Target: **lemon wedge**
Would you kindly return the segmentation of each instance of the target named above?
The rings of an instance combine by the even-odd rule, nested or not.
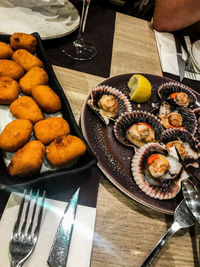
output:
[[[130,100],[135,102],[138,103],[143,103],[147,101],[148,101],[151,96],[152,87],[149,81],[142,75],[138,74],[134,74],[129,80],[128,85],[130,91],[129,96],[130,96]]]

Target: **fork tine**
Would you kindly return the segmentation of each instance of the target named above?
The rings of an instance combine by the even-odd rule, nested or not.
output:
[[[27,233],[30,234],[31,234],[32,230],[32,228],[34,220],[36,209],[39,195],[39,191],[38,189],[36,197],[34,201],[34,206],[31,219],[29,227]]]
[[[19,209],[16,222],[15,223],[13,230],[13,234],[18,232],[19,231],[19,227],[22,213],[25,201],[25,198],[27,191],[25,188],[23,196],[21,200]]]
[[[32,188],[29,194],[29,196],[28,203],[26,209],[25,216],[22,226],[21,231],[22,233],[26,233],[25,232],[27,221],[28,215],[30,207],[30,205],[32,197]]]
[[[41,222],[42,218],[43,209],[45,200],[46,193],[44,190],[42,200],[39,212],[38,218],[34,232],[35,235],[36,233],[36,236],[39,232]]]

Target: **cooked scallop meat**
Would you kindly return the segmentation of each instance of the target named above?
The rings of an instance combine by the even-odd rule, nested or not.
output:
[[[150,142],[154,142],[155,140],[155,135],[154,131],[151,126],[146,123],[137,123],[139,124],[134,124],[128,128],[127,133],[127,139],[134,144],[139,147],[140,147],[145,144]]]
[[[115,117],[118,111],[118,105],[117,101],[113,95],[103,95],[98,102],[98,106],[100,107],[100,111],[102,114],[103,115],[110,117]]]
[[[178,127],[182,126],[182,118],[181,114],[173,112],[169,114],[168,117],[169,123],[173,126]]]
[[[190,102],[190,98],[189,98],[188,94],[187,94],[183,92],[174,92],[176,93],[172,93],[170,96],[170,98],[172,98],[176,100],[177,104],[179,104],[181,106],[188,107]]]

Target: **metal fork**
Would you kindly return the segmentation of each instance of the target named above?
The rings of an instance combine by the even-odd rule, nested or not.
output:
[[[194,225],[196,221],[196,220],[191,213],[187,207],[185,200],[182,200],[178,206],[177,207],[174,213],[174,219],[173,223],[166,233],[160,240],[150,253],[148,257],[145,260],[140,267],[149,267],[158,254],[162,248],[166,243],[173,235],[176,232],[181,229],[190,227]]]
[[[37,191],[37,195],[34,197],[31,190],[28,197],[27,205],[28,206],[24,207],[25,201],[27,197],[27,192],[28,191],[24,190],[24,194],[22,199],[20,205],[16,221],[14,226],[9,245],[9,249],[11,260],[11,267],[18,267],[22,266],[26,259],[30,256],[34,249],[37,241],[41,222],[44,204],[45,198],[45,191],[43,192],[43,196],[41,202],[40,207],[38,207],[39,190]],[[33,206],[32,211],[30,210],[31,202],[33,202]],[[28,217],[30,217],[30,221],[29,225],[27,225]],[[33,229],[34,225],[36,227]],[[37,216],[34,215],[37,213]]]
[[[189,55],[187,62],[186,63],[185,69],[188,73],[189,78],[194,79],[196,79],[196,76],[195,71],[192,64],[190,57]]]

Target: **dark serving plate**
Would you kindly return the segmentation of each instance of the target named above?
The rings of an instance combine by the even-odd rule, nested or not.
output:
[[[75,135],[82,139],[87,145],[87,151],[83,156],[79,158],[78,162],[70,168],[68,170],[67,168],[54,171],[49,171],[38,174],[30,178],[21,179],[17,179],[10,176],[7,171],[6,166],[4,162],[3,155],[2,151],[0,151],[0,189],[6,189],[9,187],[18,188],[22,188],[28,186],[33,186],[43,182],[47,182],[52,183],[54,179],[57,181],[61,181],[61,183],[65,180],[77,175],[78,180],[78,175],[84,172],[97,163],[96,157],[94,156],[82,134],[81,130],[78,126],[73,115],[70,105],[62,88],[57,79],[52,67],[47,58],[43,47],[41,39],[38,33],[32,33],[37,38],[38,42],[36,53],[37,57],[41,59],[44,65],[44,69],[45,69],[49,77],[49,86],[57,93],[60,98],[62,103],[62,107],[61,112],[63,116],[69,123],[72,135]],[[0,41],[4,42],[9,43],[10,35],[0,35]]]
[[[146,206],[166,214],[173,214],[176,207],[182,198],[182,193],[180,192],[175,198],[168,200],[160,200],[152,198],[144,193],[140,189],[136,184],[131,173],[131,161],[134,154],[133,149],[122,144],[115,138],[113,130],[113,125],[112,121],[107,127],[85,103],[82,111],[81,122],[84,137],[85,137],[93,152],[96,156],[98,160],[97,164],[108,179],[119,189],[129,197]],[[159,101],[157,94],[157,89],[162,83],[172,81],[171,79],[147,74],[142,74],[149,80],[152,85],[152,95],[149,101],[143,104],[139,107],[137,104],[132,103],[133,109],[139,109],[151,112],[156,108],[151,104]],[[127,84],[133,73],[131,74],[125,74],[108,78],[100,84],[102,84],[114,87],[119,90],[128,95],[129,91]],[[197,97],[198,101],[200,101],[200,95],[194,91]]]

